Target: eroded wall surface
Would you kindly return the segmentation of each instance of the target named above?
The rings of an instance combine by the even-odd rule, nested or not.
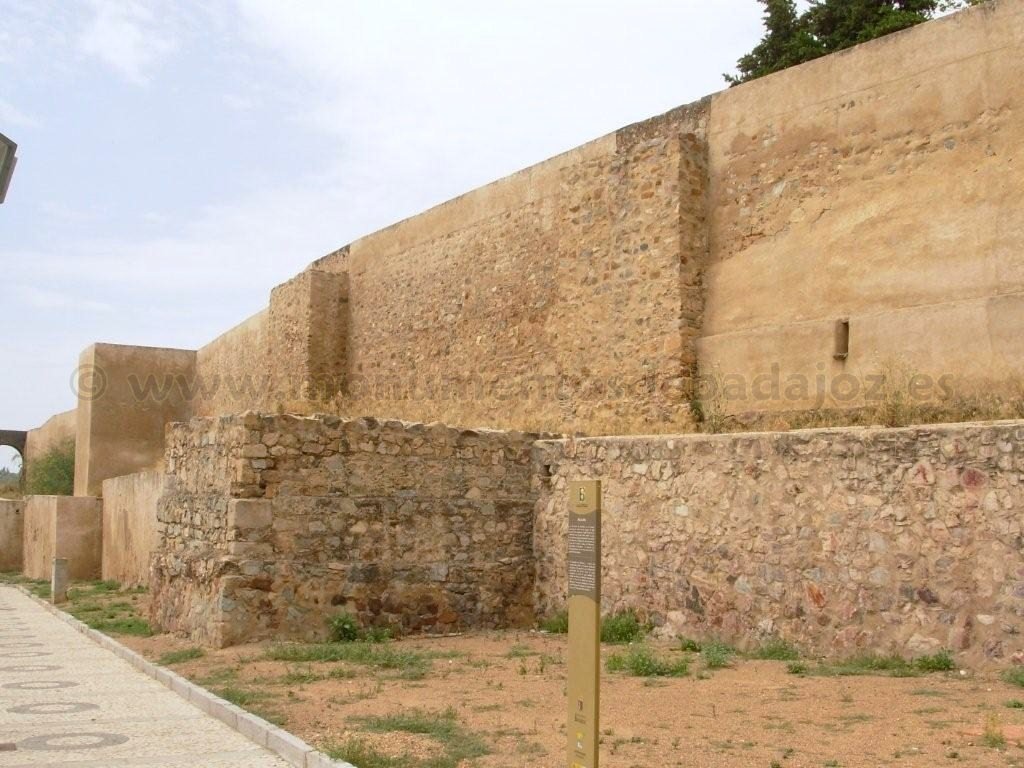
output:
[[[208,416],[247,411],[282,411],[309,408],[312,403],[324,404],[336,398],[345,388],[347,374],[348,276],[318,269],[308,269],[272,291],[268,309],[250,318],[198,351],[195,376],[189,389],[192,416]]]
[[[20,573],[23,566],[23,525],[24,521],[22,500],[0,499],[0,572],[13,572]]]
[[[327,617],[343,609],[355,613],[364,624],[389,626],[400,632],[529,625],[532,621],[533,554],[532,550],[533,504],[530,453],[535,434],[463,430],[442,426],[331,417],[249,416],[197,420],[171,428],[168,452],[168,490],[159,502],[160,544],[153,561],[152,606],[154,622],[166,630],[184,633],[201,642],[224,645],[265,638],[324,638]]]
[[[147,586],[149,582],[150,560],[159,540],[157,515],[158,503],[164,489],[164,475],[162,471],[153,470],[105,480],[102,486],[102,578],[119,582],[124,587]]]
[[[698,104],[620,131],[459,198],[354,243],[316,263],[315,268],[347,272],[350,282],[348,358],[350,381],[342,411],[498,427],[619,432],[691,423],[683,393],[693,372],[696,338],[704,306],[699,277],[705,261],[706,147],[697,134],[702,131],[706,105]]]
[[[261,382],[265,371],[267,350],[270,346],[268,327],[268,309],[247,319],[198,350],[196,354],[196,387],[192,390],[191,413],[196,416],[208,416],[264,409],[271,398]]]
[[[25,499],[24,514],[23,549],[24,553],[23,574],[32,579],[50,579],[52,574],[52,560],[56,557],[69,559],[69,577],[74,580],[94,580],[100,578],[102,550],[102,505],[100,499],[91,497],[46,496],[30,496]]]
[[[860,649],[916,654],[947,648],[989,658],[1007,658],[1024,647],[1019,635],[1024,627],[1024,556],[1021,552],[1021,511],[1024,507],[1024,421],[928,428],[823,430],[720,436],[675,436],[539,442],[535,456],[540,494],[536,522],[538,613],[551,614],[564,606],[566,584],[567,482],[571,479],[603,480],[604,611],[637,609],[668,634],[722,639],[746,648],[776,634],[810,652],[847,655]]]
[[[76,413],[77,431],[75,471],[75,495],[80,496],[99,496],[102,491],[102,482],[106,479],[158,467],[163,461],[165,425],[169,422],[188,418],[192,405],[182,384],[195,378],[195,351],[95,343],[82,353],[77,380],[79,403]]]
[[[734,389],[731,410],[801,410],[863,403],[865,377],[893,364],[934,382],[951,375],[955,386],[1000,384],[1019,397],[1024,376],[1024,207],[1024,176],[1019,149],[1024,138],[1024,2],[1000,0],[718,94],[713,99],[708,122],[711,204],[707,307],[699,362],[705,373],[741,376],[746,390]],[[850,356],[845,360],[834,360],[833,327],[841,317],[850,322]],[[816,380],[820,375],[830,396],[818,402]],[[758,394],[752,390],[758,375],[765,376]],[[800,379],[811,384],[804,393],[796,385]]]
[[[1020,115],[1024,86],[1024,0],[995,1],[729,90],[615,132],[344,246],[272,291],[268,308],[199,350],[172,418],[244,412],[321,412],[584,434],[634,434],[691,431],[699,418],[793,411],[804,413],[881,404],[883,373],[914,403],[945,403],[952,420],[963,418],[962,400],[980,392],[1020,401],[1024,388],[1024,236],[1024,173],[1016,153],[1024,137]],[[79,411],[80,432],[117,422],[86,403]],[[837,356],[836,325],[848,322],[849,350]],[[149,466],[135,461],[117,461],[107,478]],[[81,478],[80,492],[98,493],[97,480]],[[91,456],[91,435],[79,438]],[[147,439],[146,461],[158,442]]]

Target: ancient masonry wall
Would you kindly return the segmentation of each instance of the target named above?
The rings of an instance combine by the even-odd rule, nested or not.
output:
[[[269,309],[254,316],[198,351],[190,413],[195,416],[212,416],[249,410],[280,411],[307,408],[313,403],[323,403],[339,396],[345,388],[347,370],[348,316],[348,276],[311,268],[272,290]]]
[[[24,504],[23,545],[23,575],[35,579],[49,579],[52,574],[52,561],[55,556],[69,560],[69,577],[75,580],[97,580],[101,574],[102,505],[100,499],[91,497],[45,496],[28,496]]]
[[[694,431],[697,419],[734,426],[781,426],[819,419],[862,418],[898,398],[961,418],[963,413],[1020,413],[1024,387],[1024,275],[1020,246],[1024,238],[1024,171],[1015,158],[1022,141],[1024,0],[991,0],[979,6],[722,92],[609,134],[344,246],[272,291],[268,308],[195,352],[96,345],[83,354],[82,365],[102,370],[107,388],[97,397],[87,386],[77,409],[76,493],[98,495],[102,480],[155,467],[162,455],[164,422],[244,412],[318,412],[575,434],[669,434]],[[157,386],[139,399],[124,379],[153,373]]]
[[[94,344],[82,353],[76,383],[79,389],[79,404],[76,412],[77,430],[74,491],[77,496],[100,496],[104,480],[160,466],[164,456],[164,433],[166,423],[189,417],[190,402],[186,392],[177,383],[189,380],[195,370],[196,352],[188,350],[127,346],[110,344]]]
[[[350,284],[347,388],[338,406],[346,414],[366,413],[496,427],[615,433],[692,426],[686,393],[696,360],[696,342],[703,313],[701,278],[707,255],[706,228],[707,147],[702,138],[707,103],[701,103],[622,130],[357,241],[315,263],[314,268],[347,274]]]
[[[223,645],[264,638],[323,638],[328,615],[346,608],[365,624],[386,625],[400,632],[530,625],[533,620],[533,507],[536,499],[531,488],[531,445],[538,435],[452,429],[444,426],[332,418],[248,415],[175,424],[169,433],[168,488],[158,505],[162,541],[153,559],[152,606],[154,623],[202,642]]]
[[[157,517],[158,502],[164,490],[164,473],[153,470],[105,480],[102,485],[102,579],[119,582],[124,588],[149,585],[150,560],[159,540]]]
[[[23,564],[23,524],[24,520],[23,509],[24,505],[22,500],[0,499],[0,572],[21,572]]]
[[[946,648],[996,660],[1024,649],[1024,561],[1021,517],[1024,501],[1024,421],[991,424],[885,430],[826,430],[738,435],[617,438],[538,442],[535,456],[539,498],[536,517],[537,609],[541,615],[562,609],[565,598],[566,484],[569,479],[601,479],[604,483],[604,611],[636,608],[667,634],[719,638],[747,647],[775,634],[809,651],[841,655],[864,649],[915,654]]]
[[[1024,176],[1019,149],[1024,139],[1024,1],[998,0],[716,94],[708,121],[710,201],[707,311],[699,349],[703,372],[735,379],[723,407],[730,412],[796,410],[858,405],[872,399],[867,378],[894,366],[919,377],[921,399],[997,392],[1020,399],[1024,393],[1024,261],[1020,245],[1024,229]],[[835,359],[834,327],[841,319],[850,323],[849,355]]]

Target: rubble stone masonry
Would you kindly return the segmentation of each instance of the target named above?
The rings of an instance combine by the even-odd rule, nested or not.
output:
[[[943,648],[996,660],[1024,649],[1024,541],[1020,514],[1024,508],[1024,421],[921,428],[824,430],[739,435],[614,438],[538,442],[536,453],[538,491],[536,533],[538,614],[549,614],[564,607],[566,575],[566,483],[571,479],[603,480],[604,611],[633,608],[652,619],[663,634],[720,638],[747,647],[776,634],[808,651],[840,656],[861,649],[917,654]]]
[[[531,446],[539,435],[510,432],[460,430],[444,426],[333,417],[262,416],[252,414],[175,424],[169,431],[168,488],[158,506],[163,538],[152,563],[153,620],[164,629],[188,634],[196,640],[222,646],[262,638],[324,638],[327,617],[344,609],[356,613],[363,624],[387,626],[398,632],[530,625],[533,620],[533,509],[536,499],[531,487]]]

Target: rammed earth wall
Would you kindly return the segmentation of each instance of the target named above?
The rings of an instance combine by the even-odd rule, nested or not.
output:
[[[363,624],[387,625],[401,632],[530,625],[534,619],[532,531],[535,494],[531,487],[531,446],[536,434],[460,430],[442,426],[331,417],[261,416],[253,414],[173,425],[169,433],[168,488],[158,507],[163,539],[153,561],[153,619],[164,629],[188,634],[199,641],[222,646],[260,638],[323,638],[328,616],[345,608],[358,615]]]
[[[562,609],[565,599],[566,485],[569,479],[601,479],[604,484],[604,610],[638,609],[667,634],[722,638],[746,647],[776,633],[809,651],[840,655],[863,649],[913,654],[945,648],[998,659],[1024,649],[1024,543],[1021,520],[1024,500],[1024,421],[922,428],[826,430],[736,435],[616,438],[540,442],[536,454],[539,497],[536,520],[537,610],[541,615]]]

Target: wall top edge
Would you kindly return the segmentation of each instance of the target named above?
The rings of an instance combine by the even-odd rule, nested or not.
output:
[[[598,436],[574,438],[539,439],[538,442],[564,446],[571,444],[598,444],[607,445],[621,443],[682,441],[687,443],[708,442],[729,442],[738,440],[825,437],[878,437],[920,434],[924,432],[953,435],[957,433],[976,432],[993,429],[1020,430],[1020,438],[1024,440],[1024,420],[1002,420],[962,422],[911,425],[902,427],[871,426],[825,427],[776,431],[760,431],[717,433],[692,433]]]
[[[128,474],[107,478],[102,481],[104,486],[108,483],[129,482],[140,479],[157,478],[166,474],[163,470],[151,468]]]
[[[395,419],[383,419],[369,416],[357,417],[344,417],[328,414],[301,415],[297,414],[273,414],[248,411],[243,413],[208,417],[195,417],[186,422],[173,422],[169,428],[200,428],[204,426],[241,427],[249,429],[273,429],[276,425],[341,427],[365,431],[377,429],[397,429],[413,433],[425,433],[429,432],[455,434],[466,436],[505,436],[530,441],[559,439],[561,435],[550,433],[515,430],[506,430],[476,427],[471,428],[450,425],[439,422],[428,423]]]
[[[87,347],[84,352],[92,350],[142,350],[148,352],[160,352],[195,355],[196,350],[192,349],[139,345],[124,344],[105,342],[95,342]]]

